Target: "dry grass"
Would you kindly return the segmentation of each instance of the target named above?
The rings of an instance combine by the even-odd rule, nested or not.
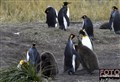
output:
[[[44,12],[46,8],[48,5],[52,6],[58,10],[59,11],[60,7],[61,9],[62,3],[64,1],[69,1],[73,3],[69,5],[70,9],[70,17],[71,21],[81,21],[80,17],[85,14],[89,16],[91,19],[96,21],[97,20],[108,20],[111,9],[112,6],[114,5],[118,6],[119,10],[120,8],[120,0],[59,0],[60,1],[56,0],[0,0],[0,22],[24,22],[41,21],[45,21],[45,14]]]

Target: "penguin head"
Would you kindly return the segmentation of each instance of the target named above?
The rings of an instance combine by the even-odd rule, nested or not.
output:
[[[79,31],[79,35],[82,37],[88,36],[87,35],[87,34],[85,30],[86,29],[83,29]]]
[[[33,42],[32,47],[35,47],[37,45],[34,43]]]
[[[69,38],[72,39],[76,36],[74,34],[70,34]]]
[[[46,14],[48,14],[49,10],[48,11],[48,7],[45,11]]]
[[[80,18],[84,19],[88,16],[86,15],[84,15]]]
[[[46,15],[47,14],[49,13],[51,8],[52,8],[52,6],[48,6],[45,11]]]
[[[63,2],[63,5],[66,6],[72,2]]]
[[[112,8],[113,10],[117,10],[119,9],[115,6],[113,6]]]

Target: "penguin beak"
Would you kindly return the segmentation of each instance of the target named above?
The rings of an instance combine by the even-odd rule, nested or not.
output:
[[[76,37],[74,36],[71,38],[74,39]]]

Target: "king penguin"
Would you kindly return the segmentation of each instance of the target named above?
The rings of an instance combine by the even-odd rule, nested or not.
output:
[[[79,31],[79,36],[80,34],[82,44],[87,47],[93,51],[93,45],[92,41],[87,34],[85,30],[86,29],[83,29]]]
[[[81,40],[78,36],[78,45],[75,45],[75,48],[80,57],[81,62],[80,60],[80,62],[83,68],[83,70],[87,70],[88,73],[91,74],[94,72],[92,71],[99,69],[98,62],[98,60],[95,53],[90,49],[82,44]]]
[[[75,36],[74,34],[70,34],[69,39],[68,37],[68,41],[65,48],[64,55],[64,72],[68,72],[69,75],[74,74],[77,69],[78,68],[80,63],[79,62],[78,55],[75,49],[75,47],[72,40]]]
[[[40,55],[35,46],[37,44],[33,43],[32,47],[27,51],[27,59],[25,59],[29,62],[30,62],[31,65],[35,66],[36,72],[38,73],[40,69]]]
[[[113,31],[117,34],[120,34],[120,14],[117,7],[115,6],[112,7],[113,11],[111,13],[109,21],[109,25],[110,29],[115,30]]]
[[[57,10],[50,6],[49,5],[45,11],[46,15],[46,22],[48,25],[48,27],[57,27],[57,23],[58,21],[57,17],[58,13]]]
[[[59,11],[58,16],[59,28],[66,31],[66,30],[69,26],[70,24],[69,15],[69,11],[68,4],[70,4],[70,2],[63,2],[64,5],[63,6]]]
[[[57,62],[53,54],[49,52],[44,52],[42,53],[41,54],[41,72],[44,77],[49,77],[54,78],[58,73],[58,67]]]
[[[93,31],[94,33],[93,28],[93,24],[90,18],[85,15],[84,14],[81,18],[83,19],[83,24],[82,29],[86,29],[85,30],[90,38],[93,39],[94,39],[94,35]]]

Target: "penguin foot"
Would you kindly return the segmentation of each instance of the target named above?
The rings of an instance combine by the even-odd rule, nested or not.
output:
[[[69,76],[70,75],[74,75],[74,72],[72,71],[68,71]]]
[[[74,71],[70,69],[69,71],[68,69],[68,74],[70,75],[74,75],[75,72]]]
[[[64,31],[67,31],[65,28]]]

